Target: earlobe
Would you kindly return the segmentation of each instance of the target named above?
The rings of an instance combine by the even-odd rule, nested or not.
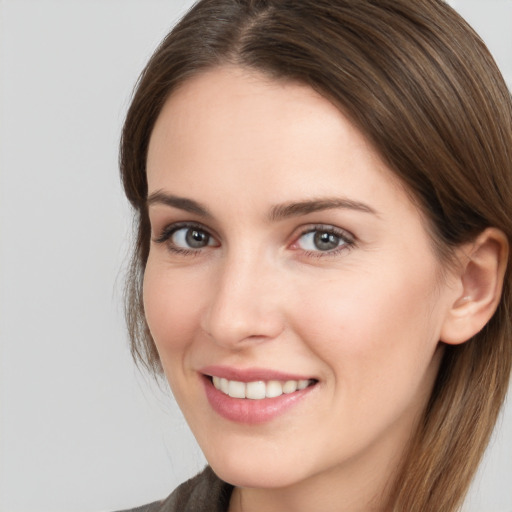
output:
[[[447,313],[441,332],[441,341],[450,344],[461,344],[468,340],[482,329],[492,317],[498,306],[501,296],[504,277],[507,265],[509,245],[506,237],[503,232],[495,228],[487,228],[470,244],[466,245],[461,249],[460,258],[461,267],[459,276],[461,293],[456,297]]]

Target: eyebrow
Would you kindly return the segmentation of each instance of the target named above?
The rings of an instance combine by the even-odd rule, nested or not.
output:
[[[371,214],[378,216],[378,212],[367,204],[345,198],[333,198],[325,198],[308,200],[297,202],[292,202],[273,206],[268,217],[272,221],[276,221],[285,219],[291,217],[299,216],[320,211],[339,208],[353,210]]]
[[[199,203],[191,199],[181,197],[168,194],[162,191],[156,191],[148,196],[147,203],[148,207],[155,204],[161,204],[183,210],[200,216],[206,218],[211,218],[213,217],[206,207],[203,206]]]
[[[346,209],[358,211],[371,214],[378,216],[378,212],[367,204],[345,198],[324,198],[299,201],[294,201],[273,206],[269,212],[268,219],[273,222],[325,210],[334,209]],[[183,210],[200,216],[206,218],[213,218],[213,216],[206,207],[191,199],[181,197],[166,193],[160,190],[150,194],[147,200],[147,205],[161,204]]]

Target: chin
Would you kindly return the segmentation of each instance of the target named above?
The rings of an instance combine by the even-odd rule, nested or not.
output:
[[[275,459],[270,462],[256,461],[248,457],[238,457],[226,457],[221,460],[213,460],[207,459],[214,472],[224,481],[236,487],[253,488],[282,488],[290,486],[304,479],[306,475],[300,473],[295,469],[293,472],[289,464],[276,464]]]
[[[227,468],[223,465],[217,465],[212,468],[218,477],[234,486],[244,488],[255,488],[262,489],[283,488],[288,487],[301,480],[301,478],[295,478],[286,471],[279,471],[271,470],[267,467],[256,468],[254,467],[245,467],[241,468],[233,467]]]

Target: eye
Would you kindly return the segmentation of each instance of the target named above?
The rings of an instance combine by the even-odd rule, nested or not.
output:
[[[294,244],[292,248],[302,250],[311,253],[335,253],[340,250],[350,247],[354,243],[353,238],[347,233],[337,228],[329,226],[319,226],[308,230],[301,235]]]
[[[160,244],[166,244],[168,248],[171,252],[182,253],[193,253],[207,247],[219,245],[216,239],[210,235],[210,233],[200,225],[184,223],[172,224],[166,227],[158,237],[153,241]]]
[[[200,249],[211,245],[215,245],[211,236],[205,231],[197,227],[182,227],[174,231],[169,238],[170,242],[176,247],[184,249]]]

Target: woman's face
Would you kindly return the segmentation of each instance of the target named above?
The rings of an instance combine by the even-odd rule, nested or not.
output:
[[[147,320],[173,393],[210,464],[221,477],[236,485],[255,487],[285,487],[320,475],[341,477],[365,473],[369,481],[393,467],[429,397],[442,353],[437,344],[447,311],[454,300],[455,286],[447,281],[434,254],[421,215],[368,142],[332,104],[305,85],[275,82],[255,73],[226,67],[209,71],[188,81],[169,98],[158,119],[150,141],[147,167],[149,191],[148,201],[152,235],[144,282],[144,303]]]

